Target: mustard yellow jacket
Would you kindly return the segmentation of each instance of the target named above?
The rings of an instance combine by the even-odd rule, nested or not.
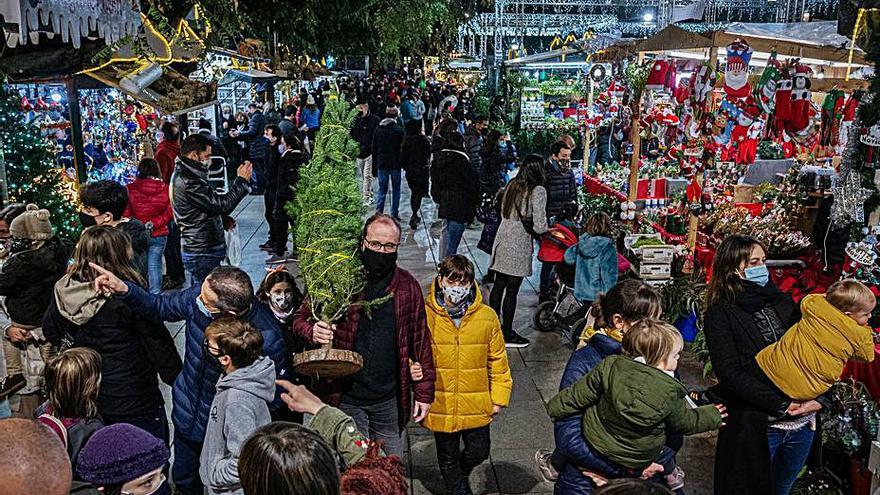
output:
[[[811,400],[828,391],[839,378],[847,361],[853,359],[871,362],[874,358],[874,346],[871,329],[857,324],[854,320],[827,302],[824,295],[809,295],[801,301],[802,318],[775,343],[766,347],[756,355],[756,359],[760,367],[779,389],[793,400]]]
[[[468,309],[457,327],[444,308],[437,302],[436,289],[437,283],[433,282],[426,301],[426,312],[436,370],[435,399],[423,424],[429,430],[448,433],[485,426],[492,421],[493,405],[507,406],[511,395],[512,381],[503,337],[497,315],[490,307],[482,303],[481,291],[477,288],[475,300]]]

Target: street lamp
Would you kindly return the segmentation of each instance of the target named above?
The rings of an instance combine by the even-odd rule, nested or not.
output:
[[[647,23],[651,23],[653,21],[654,17],[652,13],[651,12],[647,12],[643,14],[642,18],[643,22]]]

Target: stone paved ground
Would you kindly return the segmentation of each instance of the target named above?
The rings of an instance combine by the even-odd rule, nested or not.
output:
[[[508,353],[514,384],[510,407],[504,410],[492,426],[492,446],[489,461],[478,467],[470,478],[475,494],[552,494],[553,485],[543,481],[533,459],[536,449],[553,447],[553,425],[545,413],[544,405],[555,393],[570,351],[562,345],[558,334],[536,332],[531,322],[537,302],[537,263],[535,275],[522,285],[515,325],[517,331],[532,340],[532,345],[523,349],[511,349]],[[399,257],[399,265],[412,272],[426,287],[433,278],[433,256],[437,256],[436,244],[441,223],[435,220],[435,207],[429,199],[423,202],[423,216],[428,222],[431,240],[423,225],[414,232],[405,225]],[[407,427],[408,453],[405,460],[414,495],[432,494],[442,495],[444,490],[437,463],[433,437],[430,432],[417,425]],[[235,212],[241,234],[243,249],[242,267],[250,274],[256,288],[265,273],[265,255],[257,246],[266,240],[267,229],[263,216],[262,197],[248,196]],[[714,433],[688,437],[678,459],[687,474],[687,493],[701,495],[711,494]],[[459,251],[475,260],[479,273],[485,272],[488,265],[488,256],[475,248],[480,230],[468,230]],[[687,385],[700,385],[699,366],[687,353],[682,359],[680,370]],[[401,216],[406,224],[409,219],[409,190],[405,187],[401,201]],[[172,327],[179,349],[183,352],[183,336],[178,324]],[[170,411],[170,397],[165,397]]]

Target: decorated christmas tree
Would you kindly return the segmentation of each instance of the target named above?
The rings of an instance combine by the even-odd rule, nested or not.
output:
[[[25,122],[20,109],[20,95],[4,84],[0,85],[0,161],[5,163],[6,186],[8,193],[8,202],[33,203],[50,211],[52,215],[51,220],[56,233],[64,239],[75,242],[79,235],[79,227],[77,219],[76,195],[71,186],[66,184],[63,176],[64,170],[57,165],[50,142],[40,134],[40,129]]]

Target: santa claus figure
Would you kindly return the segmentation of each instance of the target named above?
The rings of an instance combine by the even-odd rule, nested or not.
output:
[[[738,38],[727,47],[727,64],[724,79],[724,90],[728,98],[733,99],[746,98],[751,91],[751,87],[748,82],[748,72],[752,51],[747,42]]]
[[[801,64],[796,64],[795,71],[792,81],[793,87],[791,94],[791,115],[786,124],[786,130],[792,134],[801,134],[807,132],[810,126],[810,113],[812,105],[810,86],[811,87],[810,75],[812,74],[812,70],[808,66]]]

